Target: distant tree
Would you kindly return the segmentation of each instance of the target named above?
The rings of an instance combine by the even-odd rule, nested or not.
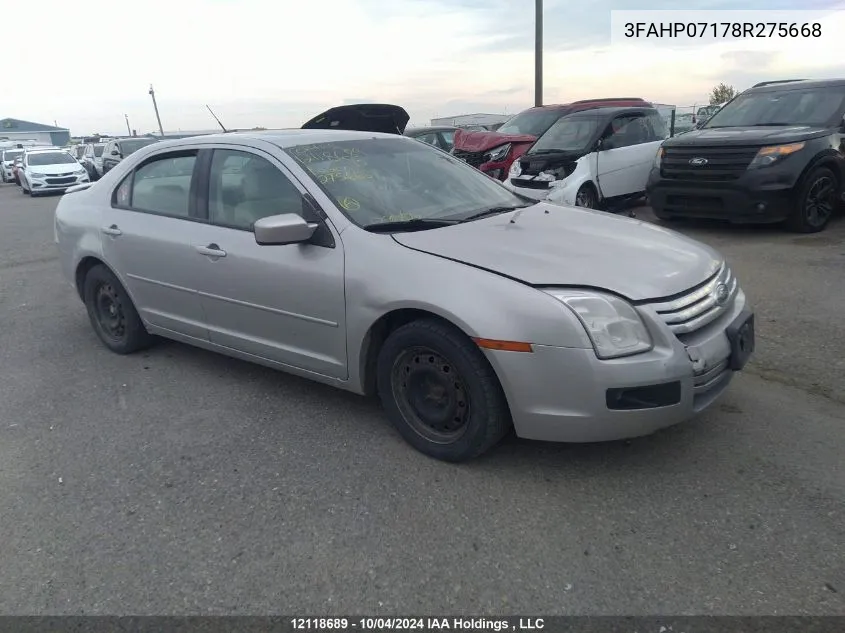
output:
[[[711,105],[719,104],[727,102],[738,94],[738,92],[734,87],[721,82],[720,84],[713,88],[709,97],[709,101]]]

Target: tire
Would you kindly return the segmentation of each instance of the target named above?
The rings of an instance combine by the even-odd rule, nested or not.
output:
[[[594,209],[598,208],[598,196],[595,187],[590,183],[585,183],[577,190],[575,201],[575,205],[580,207]]]
[[[512,427],[511,417],[504,393],[492,367],[477,346],[459,330],[435,320],[420,320],[406,324],[390,334],[379,353],[377,369],[377,385],[380,398],[389,418],[403,438],[417,450],[431,457],[448,462],[463,462],[477,457],[498,443]]]
[[[146,348],[152,344],[153,338],[146,330],[128,294],[118,279],[105,265],[94,265],[87,273],[83,283],[83,297],[93,329],[105,346],[113,352],[124,355],[133,353]]]
[[[792,204],[792,210],[785,223],[786,228],[794,232],[803,233],[816,233],[825,229],[835,211],[839,201],[838,195],[840,186],[837,176],[832,170],[826,167],[819,167],[812,170],[801,182],[797,188]]]

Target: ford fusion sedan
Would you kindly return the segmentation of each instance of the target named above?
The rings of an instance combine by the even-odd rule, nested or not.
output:
[[[92,327],[106,348],[123,355],[138,351],[165,337],[278,369],[360,394],[377,394],[397,431],[413,447],[437,459],[460,462],[482,454],[512,429],[524,438],[573,442],[611,440],[644,435],[685,420],[712,404],[750,357],[754,342],[754,316],[728,263],[713,249],[663,228],[601,212],[525,200],[477,170],[438,149],[394,133],[305,129],[215,135],[164,142],[141,149],[108,172],[96,186],[77,186],[58,203],[54,230],[64,276],[85,305]]]
[[[23,154],[21,167],[18,171],[18,175],[23,192],[33,196],[52,191],[64,192],[70,186],[90,181],[87,172],[69,152],[58,149],[41,149],[39,150],[28,150]]]

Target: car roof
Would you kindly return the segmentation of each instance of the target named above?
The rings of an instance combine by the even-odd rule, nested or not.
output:
[[[348,141],[378,138],[383,139],[404,139],[412,143],[418,142],[398,134],[325,129],[283,129],[275,130],[221,133],[178,139],[160,141],[155,145],[165,148],[174,148],[187,145],[225,143],[243,141],[247,146],[252,141],[267,142],[275,145],[283,149],[301,145]]]
[[[583,117],[605,117],[609,118],[620,115],[632,113],[646,113],[650,114],[659,112],[656,108],[649,106],[629,106],[627,107],[604,107],[578,111],[566,116],[566,118]]]
[[[824,79],[820,80],[792,79],[772,81],[757,84],[745,92],[762,92],[779,91],[785,89],[795,89],[816,88],[845,86],[845,79]]]

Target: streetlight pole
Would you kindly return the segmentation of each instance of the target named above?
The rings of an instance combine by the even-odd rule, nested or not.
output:
[[[160,132],[162,137],[164,137],[164,133],[157,105],[153,86],[151,84],[149,92],[152,98],[153,103],[155,112],[157,119]]]
[[[131,130],[128,118],[128,114],[124,114],[125,118],[127,127],[127,131],[129,136],[132,136]]]
[[[535,106],[543,106],[543,4],[543,0],[535,0]]]

